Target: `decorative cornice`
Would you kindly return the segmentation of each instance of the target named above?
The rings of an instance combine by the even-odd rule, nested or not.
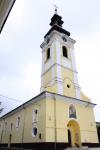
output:
[[[56,93],[46,92],[46,96],[48,97],[52,96],[50,97],[55,97],[57,99],[66,101],[71,103],[75,103],[83,105],[86,107],[92,107],[93,108],[96,104],[89,102],[81,99],[73,98],[75,97],[70,97],[63,95],[61,95]]]

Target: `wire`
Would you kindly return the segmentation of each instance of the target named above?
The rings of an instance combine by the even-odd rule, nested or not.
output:
[[[0,97],[3,97],[13,101],[19,102],[23,102],[20,100],[16,99],[5,96],[0,94]]]

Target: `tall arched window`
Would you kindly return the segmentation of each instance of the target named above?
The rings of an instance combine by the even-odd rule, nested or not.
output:
[[[66,47],[64,45],[62,48],[63,56],[67,58],[68,58],[68,52]]]
[[[16,121],[16,128],[19,128],[20,124],[20,117],[18,117]]]
[[[33,123],[38,122],[38,109],[33,109]]]
[[[76,118],[76,110],[74,105],[72,103],[69,107],[69,118]]]
[[[50,48],[48,48],[47,51],[47,57],[46,55],[47,59],[47,61],[50,57]]]

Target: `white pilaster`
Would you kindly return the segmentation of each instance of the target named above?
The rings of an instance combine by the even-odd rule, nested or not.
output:
[[[72,49],[71,47],[71,55],[72,65],[74,78],[74,84],[76,91],[76,98],[80,99],[80,86],[79,86],[77,72],[76,65],[74,53],[74,48]]]
[[[54,54],[55,46],[54,41],[51,46],[51,65],[55,64],[54,63]],[[55,71],[54,72],[54,67],[52,67],[52,79],[54,79],[54,75]],[[54,84],[54,80],[52,80],[51,83],[52,86]]]
[[[57,82],[58,94],[63,94],[63,84],[62,77],[61,66],[59,65],[57,65]],[[57,64],[61,64],[61,48],[60,43],[57,39],[56,42],[56,58],[57,62],[56,60]]]

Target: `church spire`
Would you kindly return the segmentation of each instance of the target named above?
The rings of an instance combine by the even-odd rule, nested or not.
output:
[[[54,31],[54,30],[60,32],[58,33],[62,33],[68,36],[70,36],[70,32],[62,28],[62,23],[63,25],[64,21],[62,21],[62,17],[58,15],[57,10],[57,6],[55,6],[55,13],[51,19],[50,26],[52,27],[50,29],[44,37],[45,39],[49,34],[50,36],[50,33]]]
[[[57,25],[61,27],[63,26],[61,25],[65,22],[62,21],[62,17],[57,14],[57,6],[55,4],[55,13],[51,19],[50,25],[53,26],[53,25]]]

